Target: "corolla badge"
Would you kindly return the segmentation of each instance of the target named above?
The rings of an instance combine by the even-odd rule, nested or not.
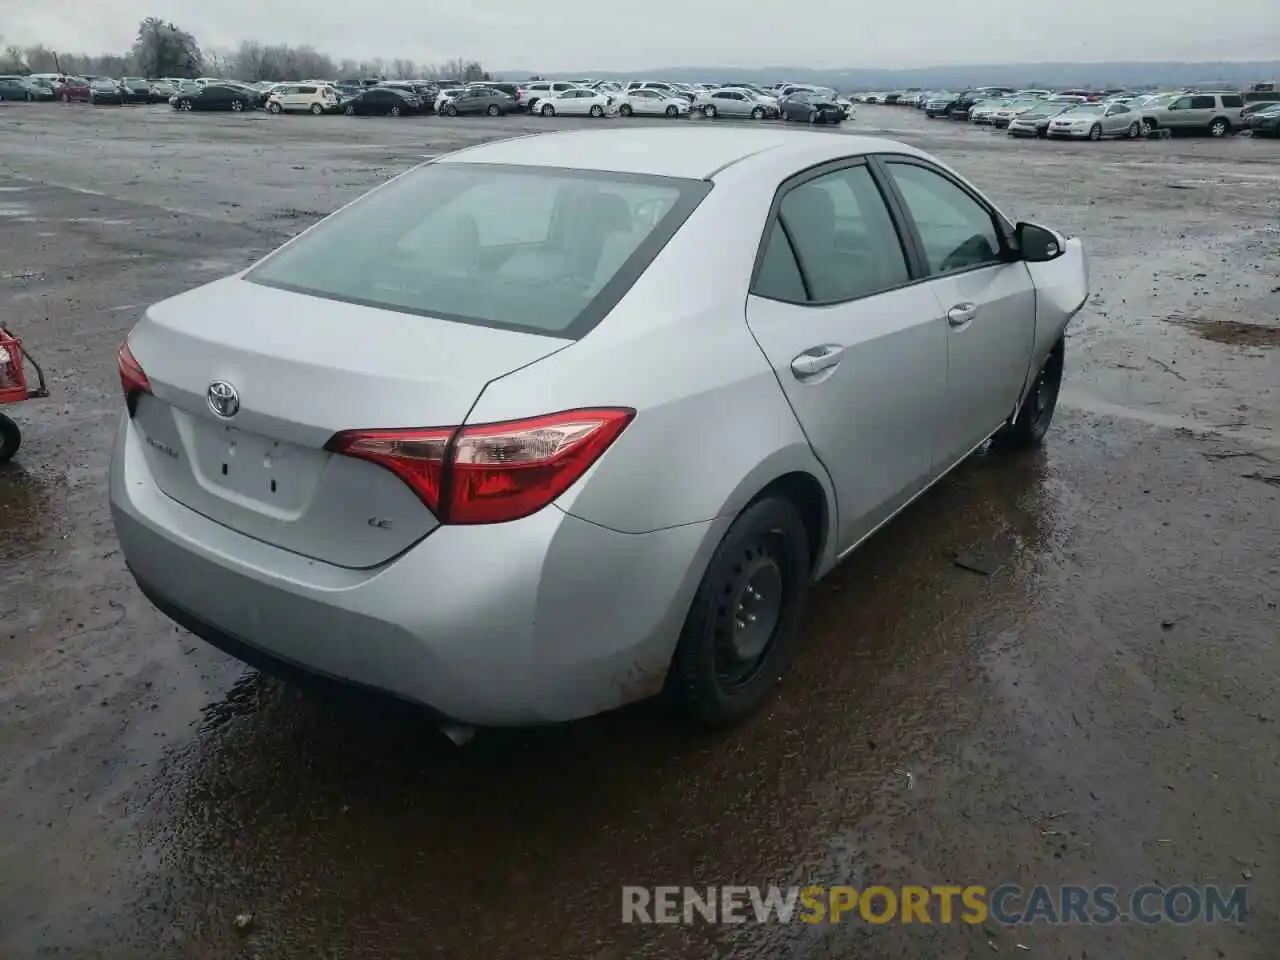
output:
[[[229,382],[218,380],[211,382],[207,390],[207,402],[210,409],[217,416],[226,419],[233,417],[238,411],[240,407],[240,400],[236,390]]]

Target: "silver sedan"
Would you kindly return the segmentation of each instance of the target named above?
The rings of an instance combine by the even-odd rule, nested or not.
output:
[[[752,91],[738,88],[725,88],[705,92],[694,101],[693,110],[702,113],[706,118],[725,117],[763,119],[771,115],[777,116],[777,103],[759,99]]]
[[[1082,241],[1008,218],[957,172],[920,150],[891,140],[706,126],[572,131],[479,144],[419,166],[328,217],[247,270],[149,307],[117,354],[123,401],[110,472],[111,511],[124,556],[142,591],[172,619],[212,643],[266,669],[309,672],[375,689],[432,708],[446,725],[517,725],[570,720],[660,693],[672,709],[700,726],[732,722],[764,703],[803,636],[809,587],[988,438],[1009,446],[1040,444],[1049,427],[1063,374],[1064,329],[1089,294]]]
[[[1121,102],[1104,103],[1084,103],[1071,108],[1049,122],[1046,134],[1051,138],[1061,138],[1099,140],[1108,137],[1125,137],[1136,140],[1142,132],[1142,115]]]

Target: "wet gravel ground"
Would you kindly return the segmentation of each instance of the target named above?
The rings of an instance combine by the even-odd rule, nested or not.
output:
[[[143,305],[234,270],[368,187],[432,155],[482,140],[575,121],[178,115],[166,109],[0,105],[0,320],[19,328],[48,371],[53,398],[12,408],[27,436],[18,460],[0,471],[0,956],[265,958],[984,957],[993,953],[1059,958],[1274,957],[1280,910],[1280,142],[1232,138],[1089,144],[1027,142],[898,109],[863,107],[849,129],[811,135],[880,131],[931,150],[981,184],[1008,212],[1086,237],[1095,292],[1070,332],[1066,391],[1045,450],[1024,456],[977,454],[817,588],[794,670],[768,710],[733,731],[690,740],[644,707],[562,728],[485,734],[461,751],[446,745],[420,718],[379,703],[314,698],[243,668],[164,620],[137,593],[118,554],[104,498],[109,442],[119,404],[113,352]],[[1249,885],[1246,923],[1070,925],[639,926],[621,924],[621,884],[978,884]],[[960,568],[955,555],[984,557],[989,576]]]

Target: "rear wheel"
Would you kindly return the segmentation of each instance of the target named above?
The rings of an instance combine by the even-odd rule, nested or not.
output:
[[[1128,139],[1137,139],[1140,135],[1141,131],[1140,124],[1135,121],[1128,126],[1127,135]]]
[[[8,462],[16,453],[21,443],[21,434],[17,424],[11,419],[0,413],[0,465]]]
[[[445,115],[451,117],[456,117],[458,113],[456,106],[450,102],[445,108]]]
[[[323,108],[320,104],[316,103],[311,105],[310,112],[314,115],[318,116],[323,114]]]
[[[489,116],[494,117],[499,116],[501,112],[500,108],[496,104],[492,104],[487,108],[487,112]]]
[[[1225,118],[1216,118],[1210,124],[1208,129],[1209,133],[1212,137],[1219,138],[1226,136],[1230,131],[1230,124]]]
[[[699,586],[681,634],[667,680],[666,693],[683,718],[698,726],[721,726],[741,719],[763,703],[784,671],[793,650],[808,591],[810,572],[809,537],[799,511],[788,499],[770,495],[749,505],[736,519],[717,548]]]
[[[1062,381],[1065,349],[1065,341],[1059,340],[1052,350],[1012,422],[1006,424],[996,435],[996,439],[1003,447],[1022,448],[1037,446],[1042,443],[1053,417]]]

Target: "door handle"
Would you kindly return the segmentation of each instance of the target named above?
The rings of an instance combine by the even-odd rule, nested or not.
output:
[[[976,316],[977,308],[975,304],[970,302],[966,302],[955,305],[947,311],[947,318],[949,325],[953,328],[961,328],[967,326]]]
[[[836,344],[823,344],[809,349],[794,358],[791,364],[792,373],[800,380],[811,379],[819,374],[832,369],[840,363],[843,355],[843,346]]]

